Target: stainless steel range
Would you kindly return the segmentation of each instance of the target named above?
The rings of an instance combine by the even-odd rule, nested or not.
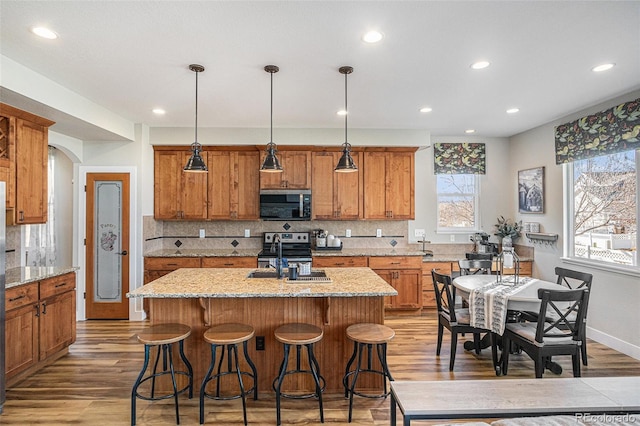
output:
[[[258,255],[258,268],[264,268],[274,266],[274,261],[278,256],[278,239],[282,245],[282,258],[286,260],[283,266],[286,267],[288,262],[295,263],[303,263],[312,262],[310,233],[306,232],[266,232],[263,237],[263,248]]]

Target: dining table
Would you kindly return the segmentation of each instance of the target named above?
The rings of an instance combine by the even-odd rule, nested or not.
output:
[[[498,340],[503,333],[507,322],[517,316],[517,312],[530,312],[537,313],[540,308],[540,300],[538,296],[538,289],[558,289],[557,283],[530,277],[507,275],[473,274],[475,275],[462,275],[454,278],[453,285],[460,296],[469,302],[470,326],[486,329],[492,331],[484,336],[481,342],[481,348],[492,346],[494,367],[496,374],[501,375],[501,359],[497,359],[496,346],[491,340]],[[561,366],[556,363],[549,361],[547,365],[548,369],[557,374],[562,372]],[[465,350],[473,349],[473,342],[465,342]]]

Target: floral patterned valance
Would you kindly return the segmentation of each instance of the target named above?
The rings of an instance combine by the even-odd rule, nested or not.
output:
[[[557,126],[555,130],[555,141],[556,165],[598,156],[611,154],[628,150],[640,148],[640,97],[638,99],[624,103],[604,111],[578,119],[578,120]]]
[[[484,143],[434,143],[434,168],[435,174],[486,174],[486,152]]]

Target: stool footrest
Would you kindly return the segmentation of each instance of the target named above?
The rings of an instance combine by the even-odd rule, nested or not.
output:
[[[280,391],[280,396],[291,399],[306,399],[315,397],[319,397],[315,392],[311,393],[299,394],[290,394]],[[288,375],[299,374],[313,374],[312,370],[289,370],[284,373],[283,378]],[[320,389],[320,393],[324,392],[326,385],[324,377],[318,374],[318,378],[321,384]],[[278,376],[273,382],[272,385],[273,390],[277,392],[277,385],[279,378]]]
[[[377,394],[368,394],[361,391],[351,390],[349,385],[348,380],[350,376],[356,373],[355,369],[346,374],[343,379],[343,385],[349,392],[353,392],[353,394],[363,397],[370,398],[386,398],[390,394],[390,390],[385,390],[384,392]],[[367,369],[362,369],[357,373],[361,374],[366,373],[375,374],[379,375],[384,378],[386,375],[383,371]]]
[[[240,372],[240,375],[250,377],[254,381],[254,385],[250,388],[245,390],[237,394],[230,395],[224,396],[215,395],[214,393],[206,391],[206,385],[210,382],[220,377],[228,375],[234,375],[234,377],[237,377],[237,371],[228,371],[226,372],[222,372],[215,375],[210,376],[203,384],[204,389],[203,396],[213,400],[231,400],[241,398],[253,393],[256,388],[255,378],[253,374],[243,371]]]

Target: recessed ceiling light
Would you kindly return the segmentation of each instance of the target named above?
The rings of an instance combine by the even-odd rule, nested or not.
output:
[[[155,114],[158,115],[162,115],[166,114],[166,111],[164,109],[160,108],[155,108],[151,111]]]
[[[344,116],[348,114],[349,113],[345,110],[339,110],[337,113],[337,115],[342,116]]]
[[[486,61],[479,61],[474,63],[469,66],[473,69],[477,70],[487,68],[490,64],[490,62]]]
[[[519,108],[511,108],[506,110],[506,113],[510,114],[514,114],[520,111]]]
[[[424,107],[419,110],[422,113],[427,113],[432,112],[432,108],[428,107]]]
[[[615,64],[613,63],[606,63],[593,67],[592,70],[594,72],[601,72],[609,70],[615,66]]]
[[[49,29],[44,27],[34,27],[31,29],[32,33],[33,33],[43,38],[49,39],[53,40],[58,38],[58,36],[56,33]]]
[[[465,130],[465,132],[466,134],[470,134],[475,133],[475,129],[469,129]]]
[[[376,43],[382,40],[384,36],[381,32],[374,30],[366,32],[363,36],[362,40],[367,43]]]

